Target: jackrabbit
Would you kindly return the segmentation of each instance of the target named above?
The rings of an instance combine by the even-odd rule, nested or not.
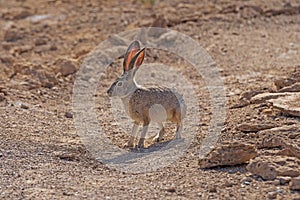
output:
[[[130,44],[124,56],[123,69],[124,70],[122,76],[115,81],[108,90],[107,92],[109,96],[116,96],[120,97],[124,105],[126,112],[134,122],[134,124],[131,137],[126,146],[130,147],[134,147],[135,140],[139,125],[143,126],[142,132],[137,147],[142,149],[144,146],[144,142],[150,121],[158,123],[160,130],[158,134],[153,139],[158,142],[161,141],[165,131],[163,124],[163,122],[168,121],[174,122],[177,126],[176,133],[176,139],[180,139],[182,130],[182,120],[185,116],[186,110],[186,105],[182,95],[181,95],[169,88],[156,86],[154,87],[146,88],[138,85],[135,80],[135,75],[144,60],[145,52],[145,48],[140,49],[140,43],[136,40]]]

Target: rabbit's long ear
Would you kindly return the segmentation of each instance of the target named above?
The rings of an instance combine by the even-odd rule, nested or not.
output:
[[[131,69],[134,68],[134,72],[133,76],[135,74],[139,67],[143,62],[145,55],[145,50],[146,48],[145,47],[143,48],[135,54],[131,61],[130,62],[129,66],[130,66]]]
[[[132,42],[129,46],[124,56],[124,60],[123,65],[124,72],[127,71],[131,70],[133,67],[133,65],[130,65],[131,62],[133,58],[140,49],[140,45],[139,41],[136,40]]]

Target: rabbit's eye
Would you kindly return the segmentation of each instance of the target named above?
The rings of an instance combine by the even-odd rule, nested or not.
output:
[[[122,82],[118,82],[117,85],[118,86],[122,86]]]

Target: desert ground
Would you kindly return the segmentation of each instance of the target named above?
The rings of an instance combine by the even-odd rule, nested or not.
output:
[[[300,29],[300,0],[279,0],[263,1],[257,0],[237,1],[221,0],[207,1],[185,0],[181,1],[161,0],[150,0],[100,1],[40,0],[10,1],[0,0],[0,176],[0,198],[5,199],[296,199],[300,200]],[[171,65],[196,87],[197,106],[200,110],[196,134],[186,152],[172,164],[154,171],[134,174],[113,169],[97,159],[84,143],[77,131],[75,122],[76,116],[72,104],[74,84],[83,62],[94,49],[103,41],[118,33],[149,26],[165,28],[183,33],[196,41],[214,60],[226,89],[226,114],[220,137],[212,152],[200,160],[198,152],[209,127],[212,114],[209,94],[203,78],[197,73],[181,58],[160,51],[150,50],[145,59],[146,63],[157,62]],[[99,81],[95,99],[95,112],[103,130],[113,144],[128,151],[133,151],[122,146],[130,137],[115,121],[112,114],[110,100],[106,93],[109,86],[122,73],[122,59],[117,59],[106,69],[104,78]],[[171,126],[167,131],[163,142],[172,140],[173,135]],[[158,68],[152,75],[161,74]],[[131,121],[125,117],[123,121]],[[165,82],[172,82],[171,78]]]

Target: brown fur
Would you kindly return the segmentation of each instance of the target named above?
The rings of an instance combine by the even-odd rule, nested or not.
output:
[[[150,88],[139,88],[130,96],[129,105],[129,115],[136,123],[141,124],[149,124],[150,122],[149,109],[155,104],[161,105],[165,108],[167,116],[167,120],[175,123],[180,124],[182,119],[185,115],[186,110],[186,106],[182,96],[168,88],[158,87],[154,87]]]

